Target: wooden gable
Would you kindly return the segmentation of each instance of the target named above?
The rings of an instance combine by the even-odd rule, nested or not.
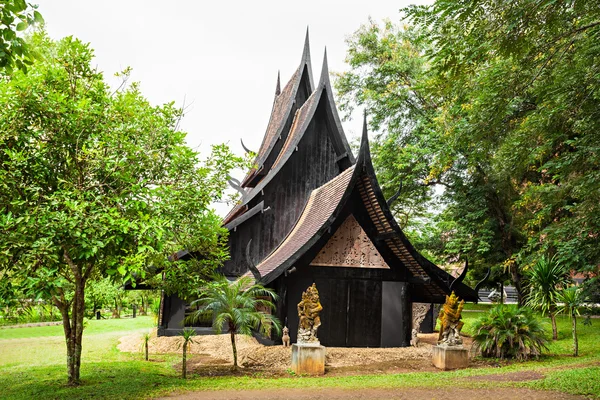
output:
[[[345,267],[366,268],[380,268],[389,269],[389,267],[368,236],[356,220],[354,216],[350,214],[309,265],[316,266]]]

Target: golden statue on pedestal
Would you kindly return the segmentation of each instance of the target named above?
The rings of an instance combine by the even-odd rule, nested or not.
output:
[[[318,291],[314,282],[302,295],[302,300],[297,307],[299,319],[298,337],[297,339],[298,343],[319,343],[317,336],[317,330],[321,323],[319,313],[323,308],[320,302]]]
[[[441,310],[438,317],[440,319],[441,323],[438,340],[438,345],[455,346],[462,345],[462,340],[460,336],[460,331],[464,324],[461,320],[461,313],[464,306],[464,300],[459,302],[459,299],[453,291],[450,296],[446,296],[446,301]]]

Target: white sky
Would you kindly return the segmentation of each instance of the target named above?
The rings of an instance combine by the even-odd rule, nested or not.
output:
[[[256,151],[260,145],[271,111],[277,74],[280,69],[283,87],[299,64],[307,25],[309,27],[313,75],[318,81],[326,45],[330,72],[347,70],[344,60],[346,52],[345,38],[354,32],[371,17],[377,21],[384,19],[399,20],[399,9],[411,3],[424,3],[415,0],[383,1],[379,0],[315,1],[203,1],[57,0],[34,0],[45,19],[47,31],[54,40],[71,35],[91,44],[95,51],[98,69],[104,72],[107,79],[128,66],[133,68],[131,81],[140,81],[143,94],[155,105],[175,100],[177,105],[190,105],[180,127],[188,133],[188,144],[206,155],[211,144],[227,142],[238,155],[243,153],[239,140],[242,136],[246,145]],[[343,123],[345,132],[351,143],[362,129],[360,118]],[[226,213],[230,207],[218,203],[215,207],[220,214]]]

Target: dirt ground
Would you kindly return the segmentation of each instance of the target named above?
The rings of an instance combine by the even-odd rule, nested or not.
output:
[[[232,372],[231,367],[233,361],[230,338],[229,334],[197,336],[192,344],[188,361],[188,371],[203,376],[242,376],[246,375],[257,376],[289,376],[288,370],[291,365],[291,349],[280,346],[265,346],[260,344],[252,337],[238,335],[236,339],[240,369]],[[418,347],[398,348],[345,348],[327,347],[326,372],[327,376],[343,376],[376,373],[395,373],[421,371],[438,372],[431,364],[431,345],[436,344],[437,334],[419,334],[420,342]],[[180,337],[158,337],[154,336],[151,340],[149,346],[150,357],[155,354],[180,352]],[[141,352],[141,334],[133,334],[120,339],[119,350],[126,352]],[[497,366],[497,363],[473,361],[471,367]],[[469,349],[472,344],[471,338],[463,337],[464,345]],[[180,363],[173,366],[177,369],[182,368]]]
[[[210,400],[246,400],[250,399],[273,400],[279,399],[302,400],[372,399],[415,400],[450,399],[473,400],[489,399],[500,400],[544,400],[548,399],[563,400],[585,399],[586,397],[546,391],[536,391],[528,389],[512,388],[476,389],[448,388],[424,389],[411,388],[401,389],[354,389],[350,390],[330,388],[304,390],[300,389],[282,389],[210,391],[194,392],[163,398],[167,400],[191,400],[195,399]]]
[[[263,400],[282,399],[300,400],[311,399],[333,400],[340,399],[403,399],[410,400],[459,398],[463,400],[492,398],[496,400],[534,400],[551,399],[564,400],[585,399],[586,397],[555,392],[539,391],[521,388],[494,388],[486,389],[446,388],[425,389],[417,388],[391,389],[356,389],[350,390],[334,388],[308,389],[293,389],[233,390],[192,392],[171,396],[164,399],[187,400],[197,399],[210,400],[237,399],[242,400],[259,398]],[[194,338],[188,361],[188,371],[203,376],[254,376],[269,377],[288,376],[291,360],[291,349],[280,346],[263,346],[253,338],[245,336],[236,336],[240,367],[236,372],[231,369],[233,360],[229,334],[200,336]],[[326,376],[344,376],[366,374],[411,372],[417,371],[440,372],[431,365],[431,347],[437,342],[437,334],[419,334],[420,342],[418,347],[400,348],[343,348],[327,347]],[[544,379],[542,372],[524,371],[505,374],[474,376],[465,379],[480,381],[503,382]],[[178,337],[160,337],[153,336],[149,346],[150,354],[177,353],[181,351]],[[141,352],[141,334],[133,334],[120,339],[119,350],[126,352]],[[470,368],[503,366],[493,361],[471,360]],[[471,349],[472,338],[463,337],[465,347]],[[181,369],[180,363],[173,368]]]

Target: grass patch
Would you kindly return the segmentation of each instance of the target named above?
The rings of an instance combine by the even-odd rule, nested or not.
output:
[[[136,354],[121,353],[116,348],[119,337],[137,331],[141,333],[153,325],[153,320],[149,316],[132,319],[90,321],[84,333],[82,364],[82,386],[77,388],[66,387],[65,345],[61,327],[42,327],[13,329],[0,331],[0,386],[2,390],[2,398],[15,399],[47,398],[52,399],[72,398],[94,399],[150,398],[178,391],[201,390],[283,388],[316,388],[332,387],[344,389],[367,388],[437,387],[450,384],[468,388],[510,386],[547,390],[558,390],[564,392],[599,397],[600,349],[597,339],[598,321],[594,320],[592,327],[580,325],[580,349],[582,356],[577,358],[569,356],[571,349],[570,320],[562,316],[558,319],[560,334],[558,341],[550,345],[550,354],[540,360],[516,363],[500,368],[482,368],[440,373],[426,372],[398,374],[324,377],[315,378],[305,377],[273,378],[249,377],[228,377],[210,378],[194,376],[186,381],[179,378],[179,372],[174,370],[173,365],[180,362],[180,355],[151,355],[152,362],[144,362],[142,353]],[[546,375],[546,379],[530,382],[495,382],[468,380],[466,377],[531,370],[540,371]],[[469,333],[469,326],[483,313],[473,312],[464,314],[465,332]],[[16,337],[14,331],[20,331]]]

